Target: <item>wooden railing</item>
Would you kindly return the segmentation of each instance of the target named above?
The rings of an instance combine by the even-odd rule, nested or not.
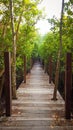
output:
[[[71,119],[71,106],[72,108],[71,103],[72,87],[72,54],[71,53],[67,53],[66,60],[66,64],[65,77],[65,118],[67,119]]]
[[[12,110],[12,96],[11,81],[11,64],[12,64],[11,60],[12,62],[11,57],[9,52],[5,52],[4,55],[4,64],[5,68],[4,66],[5,70],[4,68],[0,73],[1,82],[0,87],[0,100],[1,100],[3,88],[5,92],[5,100],[4,98],[5,102],[5,106],[6,116],[11,116],[12,111],[11,113]],[[27,72],[26,65],[26,56],[24,56],[24,78],[23,79],[25,84],[26,82],[26,76]],[[32,68],[33,64],[33,63],[32,59],[30,65],[31,63],[31,67],[29,68]]]
[[[73,94],[71,93],[73,93],[72,88],[72,54],[71,53],[67,53],[66,56],[66,60],[65,64],[66,68],[65,69],[65,76],[64,81],[65,79],[64,83],[65,81],[64,85],[65,83],[65,90],[64,88],[65,92],[64,91],[65,94],[65,118],[67,119],[71,119],[71,113],[73,113],[73,105],[72,98]],[[50,57],[49,60],[49,64],[48,68],[50,68],[46,71],[49,73],[49,83],[53,82],[52,81],[53,66],[53,64],[52,57]]]
[[[11,65],[10,60],[11,62],[11,57],[9,52],[5,52],[4,55],[5,71],[5,82],[4,87],[5,85],[5,90],[6,104],[6,116],[11,116],[11,114],[12,108],[11,110],[12,106],[12,96],[11,83]]]
[[[4,75],[2,79],[2,85],[3,87],[3,83],[5,88],[6,104],[6,116],[11,116],[12,101],[12,97],[11,84],[11,65],[10,60],[11,62],[10,58],[10,54],[9,52],[5,52],[4,57],[5,66],[5,70],[3,70],[0,74],[0,76],[2,76],[4,72]],[[71,109],[72,110],[71,106],[72,108],[71,104],[72,104],[71,100],[72,90],[72,57],[71,53],[67,53],[66,60],[66,64],[65,79],[65,118],[67,119],[71,119],[71,111],[72,113]],[[51,83],[52,79],[52,59],[50,59],[49,62],[50,62],[49,65],[49,70],[50,68],[49,74],[50,78],[49,76],[49,83]],[[24,83],[26,83],[26,56],[24,56]],[[0,88],[0,97],[1,99],[2,89],[4,88]]]

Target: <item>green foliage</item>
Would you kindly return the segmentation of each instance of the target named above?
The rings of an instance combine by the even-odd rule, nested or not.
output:
[[[60,24],[60,20],[55,18],[54,16],[52,19],[48,19],[48,21],[51,25],[51,30],[46,36],[45,34],[43,42],[40,46],[39,51],[40,57],[45,61],[43,62],[47,64],[50,56],[52,56],[54,66],[56,65],[57,57],[59,46],[60,40],[60,36],[59,32],[60,28],[59,29]],[[65,11],[64,9],[65,14],[63,18],[63,22],[62,25],[63,23],[62,32],[62,52],[61,57],[60,61],[61,59],[60,73],[65,71],[65,62],[66,54],[67,52],[71,52],[73,55],[73,8],[72,8],[73,6],[72,1],[67,2],[69,3],[65,3]],[[54,71],[54,76],[55,74],[55,69]]]
[[[27,57],[27,68],[30,68],[30,57],[37,58],[39,55],[42,60],[44,60],[46,64],[47,63],[50,56],[52,56],[53,60],[54,63],[56,64],[58,50],[59,48],[59,30],[60,20],[53,17],[52,19],[48,19],[48,22],[50,22],[52,27],[50,32],[43,37],[42,37],[38,34],[37,33],[37,29],[36,31],[35,25],[42,15],[42,11],[39,10],[37,6],[38,4],[41,0],[17,0],[12,2],[14,2],[14,17],[15,29],[17,29],[19,23],[20,26],[19,27],[17,38],[17,56],[16,61],[17,71],[22,65],[23,67],[23,56],[26,55]],[[4,51],[8,51],[12,52],[13,45],[12,44],[12,38],[11,25],[9,7],[9,1],[7,0],[0,0],[0,16],[1,14],[0,23],[0,68],[3,68],[4,61],[3,56]],[[72,0],[68,1],[70,2],[65,3],[65,7],[64,11],[66,15],[64,15],[63,20],[63,32],[62,36],[63,42],[62,52],[61,61],[62,67],[61,65],[61,70],[65,70],[63,66],[65,61],[65,56],[66,52],[72,52],[73,55],[73,11],[72,6],[73,8],[73,4]],[[19,22],[20,19],[20,24]]]
[[[55,34],[51,32],[52,33],[49,33],[45,36],[42,44],[41,44],[39,49],[40,53],[40,57],[45,60],[51,56],[52,56],[54,61],[55,61],[57,57],[56,56],[58,51],[58,47],[59,37],[58,33],[55,33]]]
[[[4,67],[4,60],[1,54],[0,57],[0,69],[1,71]]]
[[[32,52],[32,57],[37,58],[38,56],[38,46],[35,42],[34,47],[34,48]]]
[[[40,1],[36,0],[37,1],[29,0],[15,0],[17,1],[13,1],[14,13],[14,21],[15,31],[19,31],[17,33],[17,52],[16,56],[17,56],[16,60],[16,64],[17,70],[23,65],[22,59],[23,61],[23,57],[25,54],[27,58],[27,66],[29,66],[28,64],[30,64],[30,59],[32,55],[35,44],[35,40],[37,36],[37,31],[35,27],[35,25],[42,15],[42,11],[39,10],[37,5],[38,5]],[[7,0],[1,0],[0,3],[0,16],[1,14],[0,23],[0,55],[1,53],[0,62],[0,67],[1,69],[4,63],[4,58],[3,60],[4,55],[4,51],[10,51],[11,53],[13,52],[12,37],[11,25],[10,16],[9,5],[9,1]]]
[[[18,71],[20,68],[22,68],[23,64],[23,58],[20,56],[18,56],[16,62],[16,67]]]

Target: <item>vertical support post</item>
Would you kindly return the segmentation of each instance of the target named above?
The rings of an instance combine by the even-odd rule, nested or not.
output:
[[[49,60],[49,83],[51,83],[52,79],[52,57],[50,57]]]
[[[11,116],[11,111],[12,103],[12,99],[11,86],[11,65],[10,61],[11,63],[10,57],[10,53],[9,52],[5,52],[4,55],[5,71],[5,87],[6,101],[6,116]]]
[[[71,96],[72,82],[72,57],[71,53],[67,53],[66,60],[66,66],[65,79],[65,118],[67,119],[71,119]]]
[[[30,60],[30,68],[32,69],[33,64],[32,57]]]
[[[30,71],[31,73],[32,65],[32,59],[30,57]]]
[[[44,59],[44,71],[46,74],[46,63]]]
[[[26,83],[26,56],[24,54],[24,83]]]

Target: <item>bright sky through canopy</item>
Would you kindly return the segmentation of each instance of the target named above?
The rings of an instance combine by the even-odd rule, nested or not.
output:
[[[45,10],[44,11],[46,15],[46,18],[38,21],[37,25],[35,26],[39,29],[39,33],[41,33],[43,35],[48,32],[49,32],[50,28],[51,28],[51,26],[48,22],[47,18],[53,18],[53,16],[58,17],[56,18],[60,18],[61,14],[62,0],[43,0],[41,4],[38,6],[40,10],[41,9],[45,8]],[[66,3],[68,0],[65,0]]]

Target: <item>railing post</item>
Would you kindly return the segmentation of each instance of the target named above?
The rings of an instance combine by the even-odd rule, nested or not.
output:
[[[52,57],[50,57],[49,60],[49,83],[51,83],[52,79]]]
[[[32,59],[30,57],[30,72],[32,68]]]
[[[5,71],[5,88],[6,102],[6,116],[11,116],[11,111],[12,103],[12,99],[11,86],[11,65],[10,61],[11,63],[10,57],[10,53],[9,52],[5,52],[4,55]]]
[[[24,54],[24,83],[26,83],[26,56]]]
[[[33,64],[32,57],[30,60],[30,68],[32,69]]]
[[[71,96],[72,82],[72,57],[71,53],[67,53],[66,60],[66,66],[65,79],[65,118],[67,119],[71,119]]]

